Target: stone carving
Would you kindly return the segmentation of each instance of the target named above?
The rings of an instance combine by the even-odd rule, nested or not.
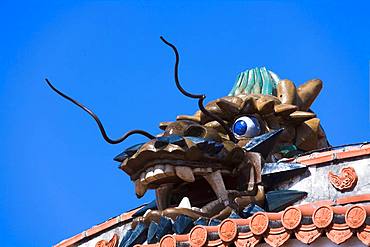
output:
[[[358,178],[355,169],[351,167],[346,167],[342,169],[339,175],[335,175],[331,170],[328,174],[329,179],[332,185],[338,190],[343,191],[353,189],[355,186]]]

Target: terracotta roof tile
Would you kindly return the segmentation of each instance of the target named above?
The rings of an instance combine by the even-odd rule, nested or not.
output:
[[[237,247],[254,246],[263,241],[271,246],[276,247],[281,246],[292,237],[294,237],[303,243],[308,244],[313,242],[321,236],[325,236],[336,244],[340,244],[346,241],[352,237],[356,237],[366,245],[370,245],[370,226],[365,221],[370,218],[370,205],[359,205],[345,206],[337,205],[333,202],[326,201],[322,201],[304,205],[287,207],[284,211],[276,213],[257,212],[247,219],[226,219],[217,226],[195,226],[188,234],[178,235],[174,234],[164,236],[158,244],[144,245],[136,245],[136,247],[174,247],[179,243],[186,243],[196,247],[209,246],[226,246],[233,242]],[[314,222],[310,224],[305,224],[301,219],[308,218]],[[273,222],[279,222],[283,226],[275,227],[270,224]],[[241,228],[248,226],[248,232],[239,231]],[[358,198],[351,197],[346,200],[351,203],[351,198],[358,201]],[[370,197],[370,195],[364,195],[364,198]],[[343,220],[338,224],[338,218]],[[213,236],[211,240],[209,236]]]
[[[142,207],[137,208],[126,213],[124,213],[116,217],[110,219],[87,230],[68,239],[62,241],[54,246],[55,247],[66,247],[71,246],[76,243],[87,237],[91,237],[93,235],[101,232],[122,222],[124,222],[132,219],[132,215],[134,214],[144,206],[140,206]]]
[[[351,146],[347,146],[339,149],[335,149],[328,151],[314,152],[308,155],[301,156],[295,159],[291,159],[296,162],[304,164],[310,166],[308,165],[313,165],[331,162],[331,161],[340,160],[357,157],[361,156],[370,155],[370,144],[360,144],[362,145]]]
[[[81,240],[86,237],[85,232],[82,233],[78,234],[59,243],[60,244],[55,245],[55,247],[64,247],[71,246],[77,242]]]

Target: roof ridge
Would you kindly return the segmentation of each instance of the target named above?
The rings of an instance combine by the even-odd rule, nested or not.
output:
[[[224,220],[217,226],[208,226],[198,225],[192,228],[191,233],[181,235],[173,234],[162,237],[159,243],[136,245],[136,247],[175,247],[177,243],[187,243],[193,246],[200,247],[205,245],[210,246],[222,246],[234,243],[237,247],[242,246],[254,246],[263,240],[271,246],[281,246],[293,236],[302,243],[309,244],[313,242],[324,233],[334,244],[341,244],[350,238],[354,235],[366,245],[370,245],[370,225],[364,222],[370,217],[370,205],[357,205],[347,206],[335,205],[334,202],[324,201],[318,202],[297,206],[291,206],[277,213],[263,212],[258,212],[246,219],[233,219],[229,218]],[[304,217],[312,220],[312,223],[306,224],[301,223]],[[270,226],[272,222],[281,222],[281,226],[275,227]],[[336,220],[337,216],[344,216],[344,222]],[[370,200],[370,195],[369,193],[367,199]]]

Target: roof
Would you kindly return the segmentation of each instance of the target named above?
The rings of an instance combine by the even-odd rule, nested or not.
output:
[[[223,246],[233,243],[238,247],[250,246],[254,246],[262,241],[264,241],[271,246],[276,247],[281,246],[293,236],[304,244],[311,244],[321,236],[325,236],[336,244],[341,244],[352,237],[356,237],[366,245],[370,245],[370,205],[336,206],[343,202],[370,201],[370,194],[360,196],[361,198],[355,197],[334,201],[320,201],[304,205],[287,207],[284,211],[276,213],[257,212],[252,216],[247,219],[226,219],[217,226],[204,226],[198,225],[192,228],[190,233],[182,235],[167,235],[162,238],[159,243],[146,245],[137,245],[137,247],[174,247],[178,244],[188,244],[195,247],[208,246]]]
[[[366,143],[357,144],[346,146],[337,147],[333,149],[325,151],[321,151],[317,150],[296,158],[293,161],[304,164],[309,166],[310,165],[325,164],[323,163],[333,162],[346,159],[364,156],[370,154],[370,144]]]
[[[140,206],[140,207],[112,218],[100,224],[94,226],[74,236],[62,241],[54,246],[55,247],[65,247],[72,246],[78,242],[83,240],[84,239],[92,237],[98,234],[118,225],[132,220],[132,216],[144,206]]]
[[[365,195],[353,196],[340,198],[335,201],[321,201],[309,204],[294,207],[298,215],[300,215],[304,221],[312,221],[312,224],[299,224],[293,229],[289,229],[289,226],[282,219],[282,215],[287,215],[286,210],[293,210],[292,206],[284,211],[277,213],[258,213],[247,219],[227,219],[218,226],[195,226],[189,234],[183,235],[171,235],[163,237],[161,241],[156,246],[161,246],[166,247],[178,242],[184,242],[189,241],[194,234],[203,234],[209,246],[218,245],[224,241],[223,237],[232,234],[236,236],[231,240],[237,245],[242,242],[247,243],[252,240],[258,243],[263,239],[272,246],[281,246],[277,244],[289,240],[290,234],[294,232],[295,237],[304,243],[312,241],[324,234],[335,243],[347,240],[352,236],[356,236],[365,244],[370,245],[370,219],[366,218],[366,225],[355,229],[348,221],[347,211],[351,211],[349,206],[339,206],[345,204],[366,201],[370,201],[370,193]],[[318,150],[290,160],[289,161],[301,163],[308,166],[322,164],[348,159],[352,159],[370,155],[370,144],[364,143],[334,148],[329,150]],[[72,246],[85,239],[93,237],[125,222],[131,221],[134,214],[144,206],[135,209],[108,220],[72,237],[58,243],[54,247],[65,247]],[[322,228],[314,224],[315,214],[319,206],[325,206],[328,211],[333,212],[333,216],[329,222],[327,227]],[[281,226],[269,228],[259,235],[254,233],[250,224],[256,217],[269,225],[281,224]],[[370,206],[357,206],[355,207],[360,207],[362,211],[365,210],[370,217]],[[251,229],[242,233],[238,228],[243,229]],[[232,233],[234,228],[239,230]],[[344,221],[337,221],[344,217]],[[209,238],[210,234],[214,237]],[[221,228],[221,234],[218,234]],[[218,238],[214,239],[217,234]]]

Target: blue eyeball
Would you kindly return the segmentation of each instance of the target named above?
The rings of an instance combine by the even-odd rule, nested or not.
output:
[[[232,129],[233,133],[238,137],[254,137],[260,134],[261,130],[259,122],[255,117],[249,116],[242,116],[244,117],[239,117],[234,123]]]

